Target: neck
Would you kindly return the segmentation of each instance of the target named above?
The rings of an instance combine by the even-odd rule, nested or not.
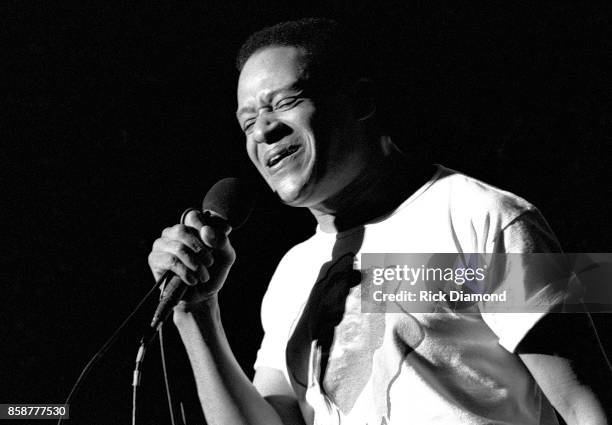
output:
[[[310,209],[322,230],[328,233],[340,232],[361,225],[388,214],[396,208],[411,194],[426,182],[432,172],[430,166],[417,166],[400,152],[394,149],[390,152],[381,154],[379,158],[363,170],[361,174],[337,194]]]

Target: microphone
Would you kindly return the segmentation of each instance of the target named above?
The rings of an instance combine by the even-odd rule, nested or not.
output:
[[[213,185],[204,198],[202,206],[205,224],[213,227],[223,224],[229,224],[234,229],[241,227],[249,217],[254,203],[254,191],[242,180],[235,178],[225,178]],[[189,287],[176,275],[168,269],[160,279],[159,283],[164,282],[164,288],[161,298],[150,325],[152,329],[157,329],[170,314],[173,308],[182,298]],[[189,208],[180,216],[183,224],[187,214],[195,208]]]

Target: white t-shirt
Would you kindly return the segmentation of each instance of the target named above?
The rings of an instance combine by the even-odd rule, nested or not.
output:
[[[254,367],[271,367],[282,371],[299,400],[305,400],[315,409],[314,423],[323,425],[342,424],[371,425],[396,424],[558,424],[554,412],[525,366],[513,352],[526,333],[544,314],[487,313],[475,314],[433,313],[361,313],[360,286],[352,278],[353,254],[368,253],[500,253],[546,252],[557,249],[554,236],[535,207],[519,197],[443,167],[439,167],[434,177],[385,218],[341,233],[324,233],[319,228],[311,238],[293,247],[280,262],[264,297],[261,314],[265,333]]]

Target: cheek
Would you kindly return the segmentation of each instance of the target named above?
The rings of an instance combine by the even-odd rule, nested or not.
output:
[[[310,104],[304,104],[299,107],[289,111],[285,117],[288,124],[295,130],[309,134],[318,133],[318,128],[319,114],[314,106]]]
[[[246,151],[249,158],[254,165],[258,168],[257,153],[257,148],[256,143],[247,140],[246,145]]]

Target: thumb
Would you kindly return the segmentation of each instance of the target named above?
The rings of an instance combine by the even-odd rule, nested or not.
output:
[[[200,230],[200,236],[204,243],[213,249],[220,250],[224,250],[229,243],[228,235],[232,229],[229,224],[225,224],[220,226],[211,226],[207,225],[202,227]]]
[[[213,249],[213,255],[214,261],[213,268],[224,268],[232,265],[235,260],[236,256],[235,252],[229,241],[227,234],[231,231],[231,227],[224,228],[220,228],[208,226],[203,226],[200,231],[200,236],[206,245],[207,245]]]

